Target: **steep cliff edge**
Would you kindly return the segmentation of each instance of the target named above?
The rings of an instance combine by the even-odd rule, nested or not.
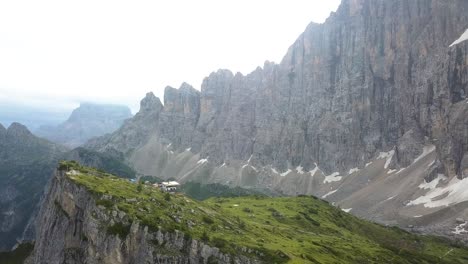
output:
[[[306,196],[291,198],[270,198],[254,196],[231,198],[218,198],[197,202],[179,194],[167,194],[151,186],[134,184],[125,180],[91,168],[83,167],[73,162],[62,162],[51,183],[38,218],[37,238],[34,251],[26,263],[110,263],[114,264],[123,263],[281,263],[431,263],[436,257],[440,263],[467,263],[468,249],[436,237],[414,235],[395,228],[385,227],[358,219],[314,197]]]
[[[467,238],[468,232],[455,234],[455,218],[468,219],[468,210],[464,205],[448,214],[444,209],[468,201],[468,196],[459,190],[468,188],[467,176],[468,164],[468,42],[460,38],[468,27],[468,0],[343,0],[338,10],[323,24],[310,24],[288,51],[280,64],[266,62],[264,66],[245,76],[221,69],[205,79],[199,92],[185,84],[179,89],[167,88],[163,104],[150,93],[142,102],[143,111],[113,134],[89,142],[86,147],[123,156],[139,173],[165,178],[173,177],[182,181],[214,182],[223,184],[275,189],[289,195],[314,194],[352,209],[353,213],[387,223],[413,226],[417,217],[428,216],[417,223],[429,230]],[[441,213],[447,218],[430,217]]]
[[[55,175],[41,209],[38,219],[37,238],[32,256],[28,259],[27,263],[106,263],[110,264],[129,263],[204,263],[210,261],[220,261],[218,263],[259,263],[259,261],[245,257],[241,255],[235,256],[224,254],[218,249],[191,238],[182,232],[176,231],[150,230],[139,222],[135,222],[131,216],[117,208],[105,208],[112,202],[105,197],[97,196],[88,189],[73,180],[73,176],[83,172],[59,170]],[[136,202],[137,198],[129,198],[130,202]],[[114,177],[114,181],[124,181]],[[141,206],[140,210],[147,210]],[[99,201],[99,197],[105,199]],[[157,203],[156,199],[152,200]]]

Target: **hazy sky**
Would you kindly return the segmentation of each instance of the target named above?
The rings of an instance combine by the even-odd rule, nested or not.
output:
[[[178,88],[184,80],[199,90],[203,78],[220,67],[247,74],[268,60],[279,62],[289,47],[310,22],[323,22],[331,12],[336,10],[341,0],[285,0],[255,1],[251,0],[147,1],[104,1],[96,0],[64,1],[41,1],[1,0],[0,5],[0,108],[7,103],[20,103],[34,107],[63,108],[74,108],[82,101],[127,104],[134,112],[138,110],[139,102],[148,91],[152,91],[162,99],[164,87],[168,85]]]

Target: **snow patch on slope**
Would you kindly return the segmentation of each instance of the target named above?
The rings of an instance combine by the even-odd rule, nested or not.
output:
[[[378,157],[376,158],[379,159],[386,159],[385,166],[384,164],[384,169],[387,169],[390,164],[391,161],[395,152],[396,151],[392,150],[388,152],[380,152]]]
[[[449,47],[451,47],[460,43],[464,41],[468,40],[468,29],[458,38],[460,39],[458,39],[452,43]]]
[[[343,209],[341,210],[347,213],[349,213],[352,209],[353,208],[349,208],[347,209]]]
[[[423,147],[423,151],[421,155],[416,158],[413,162],[413,164],[417,162],[421,159],[423,158],[434,151],[437,148],[433,145],[429,146],[425,146]]]
[[[456,235],[467,234],[468,232],[468,230],[465,229],[465,227],[468,223],[468,222],[466,222],[464,223],[459,225],[455,227],[455,229],[452,233]]]
[[[343,177],[339,175],[339,172],[334,172],[333,174],[326,176],[325,177],[325,178],[323,182],[324,183],[328,183],[340,181],[342,178]]]
[[[333,194],[338,191],[338,189],[336,190],[331,191],[321,197],[324,199],[329,196]]]
[[[429,165],[428,163],[427,168],[429,168],[435,164],[436,160],[433,160]]]
[[[296,166],[296,170],[298,174],[304,174],[303,167],[302,166],[298,166],[297,168]]]
[[[207,160],[209,159],[201,159],[196,163],[199,164],[203,164],[209,161]]]
[[[313,177],[319,169],[318,165],[315,163],[315,168],[314,169],[310,171],[311,177]]]
[[[417,205],[421,204],[428,208],[432,208],[451,205],[466,201],[468,201],[468,178],[461,180],[455,177],[449,182],[447,186],[443,187],[436,187],[424,195],[414,200],[407,204],[408,206],[413,205]],[[443,197],[444,198],[438,198]]]
[[[437,178],[436,178],[430,182],[429,183],[424,180],[423,183],[418,186],[421,189],[425,189],[434,190],[436,188],[440,181],[448,179],[442,174],[438,174]]]
[[[280,174],[280,176],[284,177],[290,173],[292,171],[289,169],[285,172]]]
[[[348,174],[350,175],[354,173],[359,171],[359,168],[355,167],[357,168],[353,168],[349,170]]]

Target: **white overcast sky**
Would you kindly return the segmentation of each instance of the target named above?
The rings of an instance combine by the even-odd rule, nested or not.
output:
[[[338,6],[341,0],[234,0],[220,0],[122,1],[116,0],[42,1],[0,0],[0,106],[12,103],[44,108],[69,109],[76,107],[81,101],[124,104],[132,108],[133,113],[138,110],[140,101],[148,91],[152,91],[163,100],[163,89],[168,85],[178,88],[184,80],[199,90],[203,78],[219,68],[229,69],[234,72],[249,73],[267,60],[279,62],[289,47],[311,21],[322,23]]]

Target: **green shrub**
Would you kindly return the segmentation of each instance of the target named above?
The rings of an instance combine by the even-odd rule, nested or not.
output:
[[[215,257],[214,256],[210,256],[207,261],[207,264],[217,264],[219,263]]]
[[[207,235],[206,231],[204,231],[201,237],[201,241],[205,243],[206,243],[210,240],[208,235]]]
[[[114,204],[111,200],[108,200],[100,199],[96,201],[96,205],[99,205],[97,206],[101,205],[107,208],[111,208]]]
[[[34,248],[34,244],[28,243],[21,243],[17,248],[12,251],[6,252],[0,252],[0,263],[5,264],[18,264],[23,263],[26,258],[30,255]]]
[[[139,194],[141,192],[143,188],[143,184],[141,182],[139,183],[138,184],[136,189]]]
[[[246,207],[247,208],[243,208],[243,211],[247,213],[253,213],[253,209],[252,211],[251,209]]]
[[[119,222],[120,223],[115,223],[115,224],[108,227],[107,229],[107,233],[111,235],[118,235],[121,239],[125,239],[129,233],[130,231],[130,225],[123,225],[123,224]]]
[[[227,244],[227,241],[225,239],[217,237],[216,237],[212,239],[212,244],[216,247],[220,249],[225,248]]]
[[[213,224],[214,222],[215,221],[211,218],[207,216],[203,216],[202,218],[203,222],[205,222],[207,224]]]

